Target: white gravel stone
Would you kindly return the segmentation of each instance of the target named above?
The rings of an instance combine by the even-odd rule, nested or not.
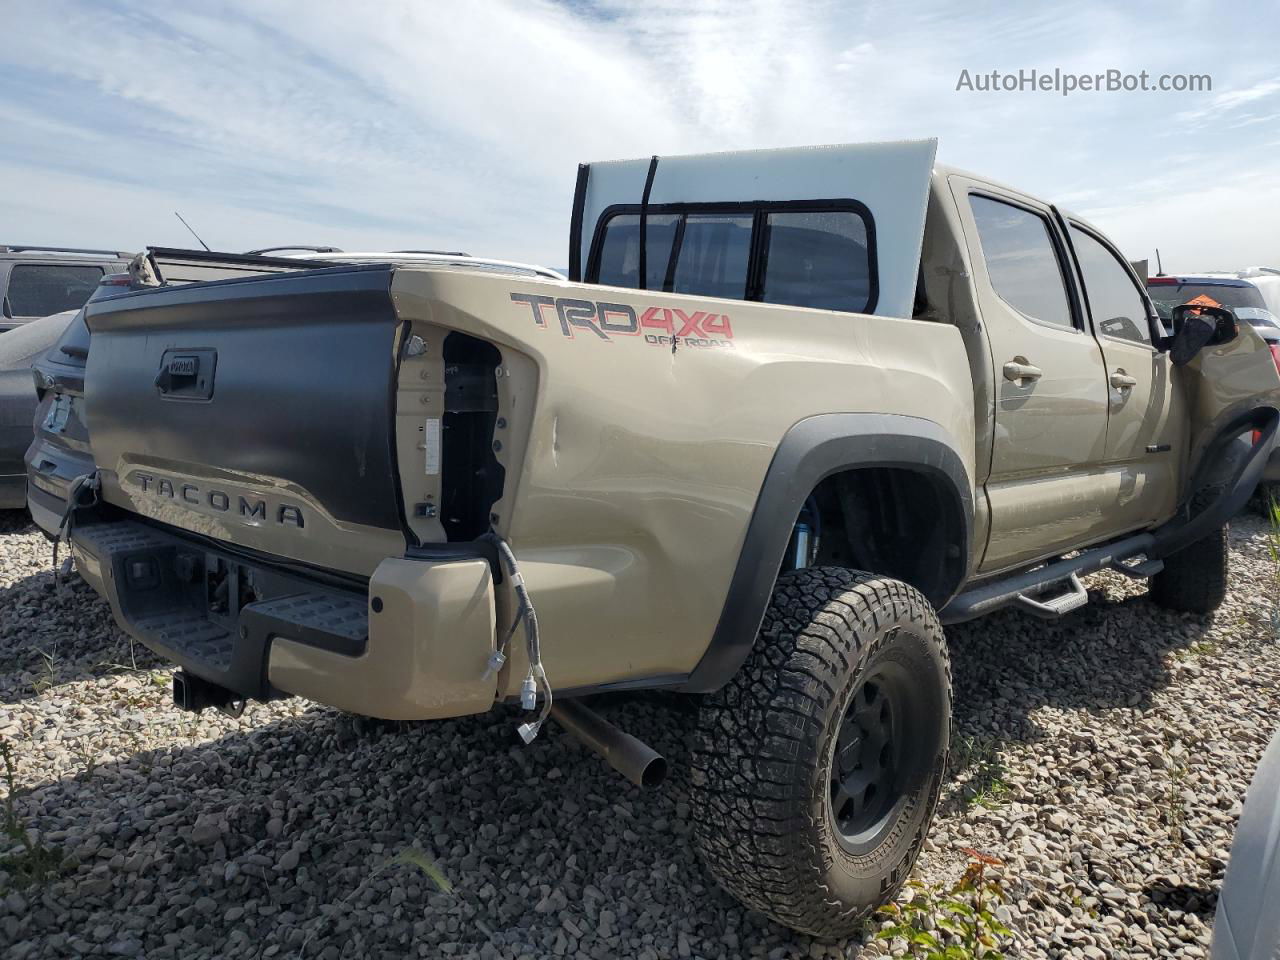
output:
[[[828,944],[790,933],[737,905],[707,878],[691,849],[685,738],[692,701],[673,695],[638,696],[600,705],[610,718],[668,755],[673,775],[656,793],[640,793],[553,726],[527,749],[516,742],[514,710],[434,724],[392,724],[355,718],[298,699],[248,707],[242,719],[180,713],[171,706],[169,669],[115,628],[106,605],[76,578],[54,590],[48,543],[19,514],[0,515],[0,735],[15,745],[19,812],[27,833],[66,855],[63,872],[39,886],[16,889],[0,866],[0,955],[8,957],[497,957],[868,957],[889,954],[872,930],[846,943]],[[1280,650],[1269,633],[1276,577],[1261,520],[1244,515],[1232,527],[1232,587],[1225,606],[1210,619],[1171,614],[1145,601],[1145,585],[1110,573],[1087,579],[1094,602],[1059,622],[1044,623],[1009,612],[952,629],[956,722],[951,777],[915,876],[928,884],[956,879],[968,845],[996,854],[1008,899],[999,916],[1018,932],[1011,957],[1206,957],[1212,913],[1245,787],[1280,714]],[[413,858],[427,857],[451,887],[446,891]]]

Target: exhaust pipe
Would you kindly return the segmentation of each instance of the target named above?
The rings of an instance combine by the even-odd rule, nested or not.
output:
[[[636,738],[622,731],[577,700],[558,700],[553,702],[551,714],[564,729],[634,784],[647,788],[656,787],[664,780],[667,772],[667,763],[664,757]]]
[[[175,706],[185,711],[198,713],[207,708],[212,707],[230,715],[239,716],[234,711],[237,698],[232,691],[180,669],[173,674],[173,698]]]

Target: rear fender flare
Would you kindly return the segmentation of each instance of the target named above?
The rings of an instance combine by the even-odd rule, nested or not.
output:
[[[798,512],[811,491],[825,478],[845,470],[872,467],[899,468],[926,474],[939,482],[963,532],[954,573],[946,582],[917,585],[936,608],[940,608],[962,586],[973,535],[973,489],[970,475],[950,435],[937,423],[921,418],[891,414],[825,414],[803,419],[788,430],[775,452],[756,503],[712,640],[682,689],[691,692],[712,692],[729,681],[747,657],[762,622]]]

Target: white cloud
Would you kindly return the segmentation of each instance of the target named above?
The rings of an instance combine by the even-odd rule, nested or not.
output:
[[[1213,106],[1222,109],[1229,109],[1270,96],[1280,91],[1280,79],[1269,79],[1241,89],[1230,90],[1220,94],[1214,98]]]
[[[1086,208],[1105,229],[1112,210],[1141,255],[1164,220],[1142,214],[1176,204],[1198,220],[1194,250],[1237,250],[1249,262],[1280,262],[1272,240],[1221,217],[1222,183],[1271,170],[1274,145],[1262,150],[1280,81],[1249,71],[1270,61],[1264,31],[1221,32],[1221,14],[1198,2],[1155,18],[1093,2],[1032,10],[980,4],[960,10],[938,3],[821,3],[800,7],[773,0],[600,0],[596,4],[503,0],[441,6],[405,0],[353,7],[333,0],[232,0],[179,9],[133,0],[119,9],[61,0],[11,10],[9,34],[23,38],[0,49],[0,157],[8,189],[0,199],[4,231],[26,241],[135,246],[184,239],[170,211],[176,205],[219,246],[241,249],[279,242],[330,242],[349,247],[443,246],[564,265],[572,178],[578,161],[664,153],[939,135],[941,159]],[[960,69],[1201,72],[1203,63],[1215,71],[1213,94],[970,94],[954,92]],[[1255,214],[1280,211],[1273,192],[1254,188]]]

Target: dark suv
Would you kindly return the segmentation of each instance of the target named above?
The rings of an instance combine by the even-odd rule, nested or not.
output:
[[[30,320],[81,308],[105,275],[125,271],[132,254],[116,251],[13,245],[0,245],[0,291],[4,292],[0,312],[0,333]]]
[[[58,340],[73,315],[88,300],[104,277],[125,270],[132,255],[117,251],[92,250],[0,244],[0,450],[0,509],[24,507],[26,500],[26,484],[23,454],[31,440],[35,398],[30,369],[35,359]]]

